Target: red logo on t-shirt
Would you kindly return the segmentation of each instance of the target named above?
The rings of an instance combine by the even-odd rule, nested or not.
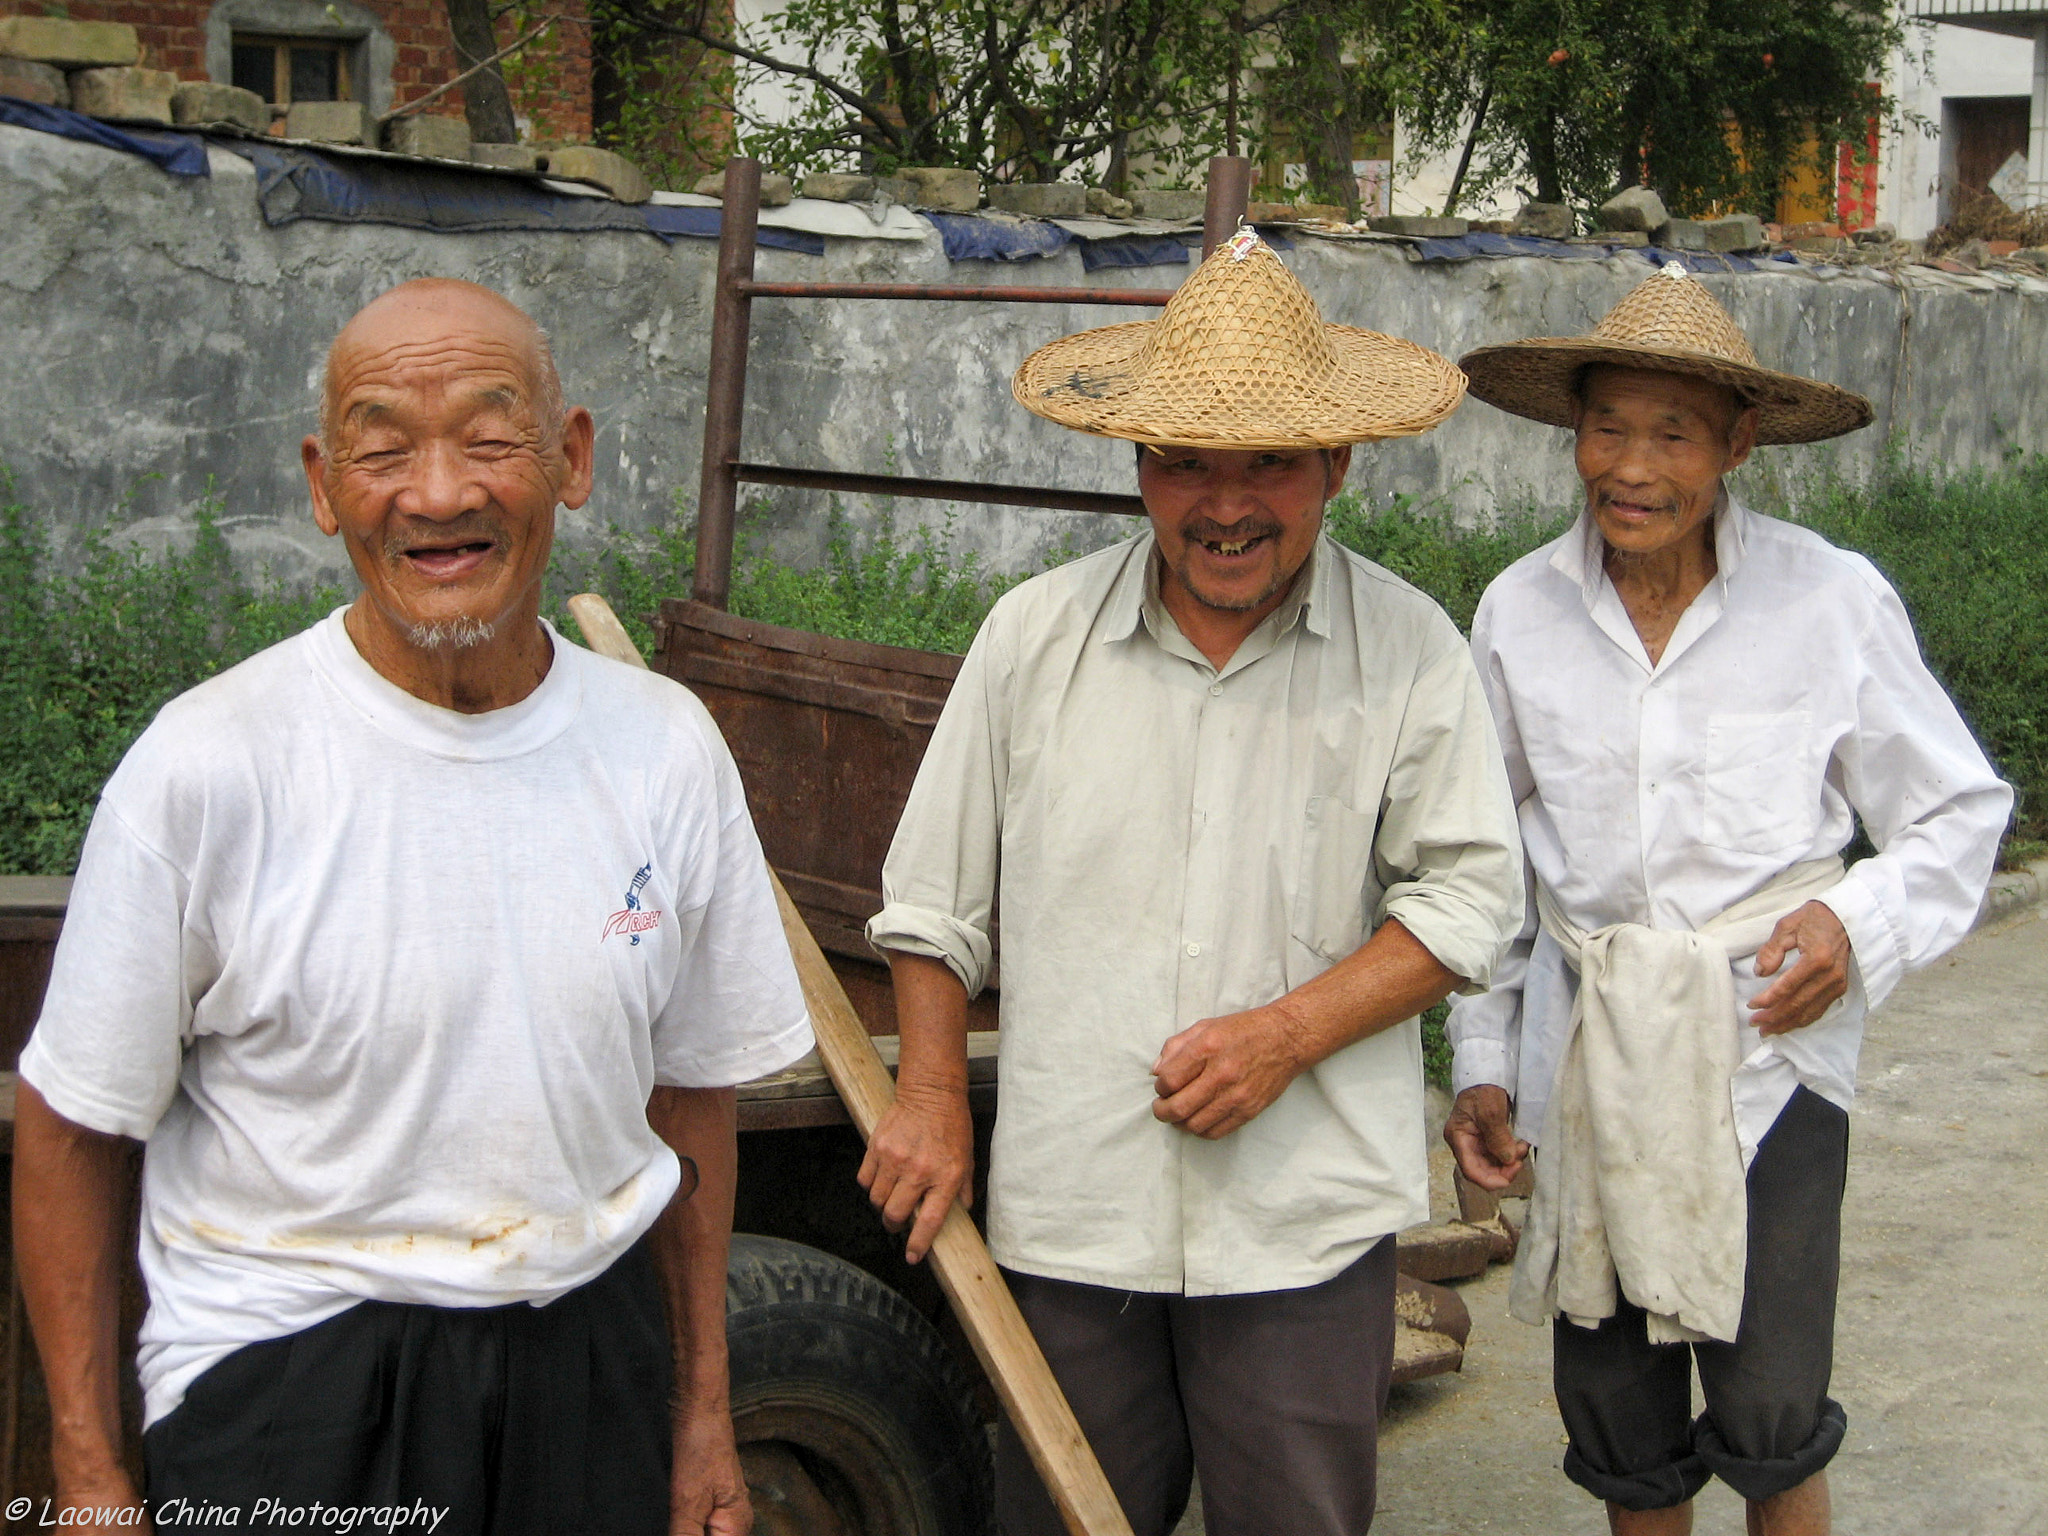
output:
[[[644,909],[640,898],[651,877],[652,864],[651,860],[636,871],[626,890],[625,908],[608,917],[600,943],[618,933],[630,935],[629,944],[639,946],[639,934],[657,928],[662,915],[660,911]]]
[[[617,934],[628,934],[635,935],[658,927],[663,913],[657,910],[643,910],[623,909],[611,915],[606,922],[603,938],[607,939]]]

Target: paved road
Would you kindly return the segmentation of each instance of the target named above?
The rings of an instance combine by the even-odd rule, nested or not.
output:
[[[1834,1394],[1847,1406],[1850,1432],[1832,1473],[1838,1529],[1847,1536],[2044,1536],[2048,1531],[2048,1082],[2048,916],[2035,910],[1974,937],[1939,964],[1908,979],[1869,1026],[1853,1128]],[[1505,1316],[1507,1270],[1501,1266],[1462,1288],[1475,1322],[1464,1373],[1396,1389],[1382,1444],[1382,1505],[1374,1536],[1460,1536],[1474,1532],[1599,1536],[1607,1529],[1598,1507],[1557,1472],[1563,1441],[1549,1391],[1548,1337]],[[1698,1536],[1739,1536],[1742,1504],[1717,1482],[1699,1500]],[[1197,1509],[1178,1536],[1203,1536]]]

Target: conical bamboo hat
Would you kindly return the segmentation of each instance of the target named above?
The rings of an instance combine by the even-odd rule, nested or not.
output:
[[[1015,398],[1034,413],[1075,430],[1145,443],[1242,449],[1313,449],[1421,433],[1453,412],[1464,394],[1464,377],[1446,358],[1412,343],[1363,329],[1324,323],[1310,294],[1267,246],[1248,228],[1224,243],[1186,280],[1156,320],[1103,327],[1067,337],[1033,352],[1012,378]]]
[[[1575,384],[1581,369],[1599,364],[1682,373],[1728,385],[1758,410],[1758,444],[1815,442],[1867,426],[1874,416],[1869,400],[1837,386],[1761,367],[1744,333],[1706,288],[1674,261],[1626,295],[1587,337],[1542,338],[1480,348],[1460,359],[1473,396],[1510,413],[1556,426],[1571,427]]]

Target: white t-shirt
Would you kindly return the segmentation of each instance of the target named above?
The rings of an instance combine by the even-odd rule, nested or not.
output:
[[[201,1371],[244,1344],[298,1332],[366,1298],[454,1307],[547,1302],[599,1275],[653,1224],[679,1183],[679,1164],[644,1117],[654,1086],[729,1086],[782,1068],[811,1048],[809,1024],[737,773],[717,729],[697,699],[677,684],[559,641],[543,684],[514,707],[468,716],[423,703],[381,677],[354,650],[339,613],[169,703],[107,783],[86,842],[43,1011],[19,1066],[59,1114],[88,1128],[147,1140],[140,1258],[152,1301],[138,1357],[149,1422],[172,1410]]]

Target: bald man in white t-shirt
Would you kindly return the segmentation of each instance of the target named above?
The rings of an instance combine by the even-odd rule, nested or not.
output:
[[[687,690],[563,643],[537,611],[557,505],[580,506],[591,491],[593,421],[564,406],[544,337],[524,313],[473,284],[428,280],[393,289],[349,322],[330,352],[320,434],[302,445],[316,522],[344,542],[364,589],[351,606],[169,703],[108,782],[85,847],[43,1014],[23,1058],[15,1153],[18,1263],[52,1402],[58,1502],[75,1523],[141,1515],[120,1455],[115,1322],[129,1138],[145,1142],[140,1257],[151,1300],[140,1343],[148,1501],[160,1526],[353,1505],[360,1522],[460,1533],[744,1533],[750,1520],[729,1414],[722,1302],[736,1160],[733,1085],[786,1065],[810,1048],[808,1022],[739,781],[716,727]]]

